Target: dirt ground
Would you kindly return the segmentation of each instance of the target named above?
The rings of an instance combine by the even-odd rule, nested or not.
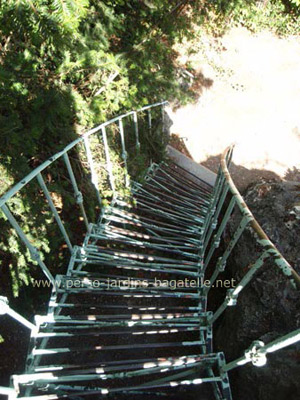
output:
[[[279,38],[269,32],[254,34],[243,28],[234,28],[221,38],[217,39],[203,35],[193,49],[189,48],[181,50],[180,63],[189,63],[197,72],[202,74],[205,82],[212,82],[212,84],[203,86],[197,102],[172,111],[170,106],[168,113],[172,121],[171,132],[184,139],[188,151],[195,160],[214,170],[218,164],[219,156],[228,145],[235,143],[233,174],[241,190],[258,177],[299,179],[300,151],[300,36]]]

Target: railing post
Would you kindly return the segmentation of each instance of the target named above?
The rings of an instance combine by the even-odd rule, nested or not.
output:
[[[204,269],[205,271],[207,267],[215,250],[219,245],[220,240],[221,236],[225,229],[228,221],[230,217],[236,203],[235,199],[233,196],[227,208],[224,216],[215,236],[212,243],[207,255],[205,258],[204,263]],[[230,253],[227,256],[227,252],[226,254],[222,256],[221,264],[224,265]],[[241,226],[242,231],[240,232],[238,237],[236,237],[236,241],[237,241],[243,230],[243,225]],[[246,221],[245,220],[243,224],[246,223]]]
[[[203,249],[204,253],[206,249],[210,239],[213,232],[217,226],[218,218],[222,208],[228,192],[229,188],[229,186],[225,183],[220,196],[219,201],[217,201],[215,206],[217,206],[216,210],[213,215],[212,217],[210,226],[205,238]]]
[[[72,168],[70,162],[67,152],[63,154],[63,156],[72,184],[75,196],[76,201],[80,208],[84,219],[84,220],[87,230],[89,225],[87,217],[83,204],[83,198],[82,194],[79,190],[77,184]]]
[[[206,217],[204,222],[203,231],[201,239],[203,243],[203,246],[206,241],[206,239],[208,230],[211,225],[211,221],[216,211],[216,205],[219,199],[219,196],[224,184],[225,180],[225,179],[222,175],[220,167],[219,169],[211,198]]]
[[[103,141],[105,154],[106,160],[107,169],[110,183],[113,193],[115,193],[115,184],[112,167],[112,163],[110,157],[108,144],[106,131],[105,127],[103,127],[101,128]]]
[[[119,121],[119,130],[121,139],[122,153],[122,157],[124,162],[125,170],[125,184],[127,188],[129,185],[128,173],[127,162],[127,154],[125,144],[124,131],[122,118],[120,118]]]
[[[231,146],[230,147],[227,153],[225,158],[226,160],[227,167],[230,167],[231,162],[233,153],[233,150],[234,146],[233,145]]]
[[[162,132],[165,133],[165,104],[162,104],[161,108],[162,118]]]
[[[148,121],[149,133],[151,137],[152,131],[152,121],[151,110],[149,107],[148,112]]]
[[[92,155],[90,147],[89,138],[88,136],[84,136],[84,144],[87,156],[88,163],[90,168],[91,176],[91,180],[94,186],[95,186],[97,199],[100,207],[102,206],[102,202],[101,197],[99,191],[99,186],[98,177],[95,171],[95,169]]]
[[[139,153],[140,150],[140,145],[139,136],[138,123],[137,112],[133,112],[133,116],[134,126],[136,142],[136,148]]]
[[[237,229],[233,235],[233,236],[225,250],[221,258],[221,264],[225,264],[233,249],[242,234],[247,226],[248,225],[249,225],[251,221],[251,216],[250,218],[248,215],[244,215]],[[207,262],[206,265],[207,267]]]
[[[263,252],[259,258],[255,262],[235,288],[228,290],[226,297],[224,301],[211,318],[210,323],[214,323],[219,316],[223,313],[227,306],[232,306],[236,305],[238,297],[240,293],[251,280],[254,275],[257,271],[259,269],[264,265],[265,259],[269,257],[269,255],[267,252]]]
[[[68,235],[66,231],[62,221],[57,211],[47,187],[41,173],[37,174],[37,179],[44,193],[49,205],[52,212],[55,218],[61,232],[65,239],[67,245],[71,253],[73,248]]]
[[[37,262],[48,279],[52,282],[55,291],[55,282],[54,278],[42,260],[39,252],[29,241],[27,237],[24,233],[14,217],[5,203],[1,207],[1,208],[4,214],[12,226],[16,231],[20,238],[29,250],[31,257],[32,260]]]

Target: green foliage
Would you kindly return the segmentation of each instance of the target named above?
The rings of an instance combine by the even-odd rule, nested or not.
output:
[[[2,0],[0,8],[0,139],[2,146],[0,160],[1,195],[13,184],[54,153],[62,148],[84,130],[102,122],[118,113],[166,98],[186,99],[189,93],[182,92],[177,82],[175,55],[172,44],[192,34],[192,24],[201,14],[200,0],[195,1],[125,0]],[[42,250],[46,263],[51,264],[53,274],[65,261],[65,249],[50,217],[49,210],[41,191],[35,184],[21,192],[10,204],[11,209],[33,245]],[[3,257],[0,266],[0,274],[7,278],[2,281],[3,289],[10,295],[17,295],[21,286],[30,284],[30,278],[39,275],[39,270],[15,234],[1,213],[0,253]],[[64,166],[59,164],[52,167],[45,177],[51,194],[59,204],[59,212],[72,236],[72,242],[80,243],[84,228],[82,220],[78,219],[79,209],[74,200],[73,191]],[[90,220],[94,220],[96,202],[84,151],[79,147],[70,155],[75,174],[82,183],[80,189],[91,201],[88,211]],[[135,165],[131,163],[131,172],[137,176],[148,166],[149,160],[156,158],[159,139],[152,137],[144,140],[145,153],[134,154],[134,144],[129,144]],[[100,184],[99,189],[104,197],[111,195],[104,163],[103,144],[100,140],[91,143]],[[119,191],[124,187],[124,163],[120,157],[118,131],[112,134],[112,159],[116,175],[116,185]]]
[[[243,25],[254,32],[256,32],[264,29],[268,29],[279,35],[298,34],[300,26],[300,20],[294,13],[287,10],[286,6],[283,2],[276,0],[266,2],[263,7],[255,3],[251,3],[237,13],[234,14],[234,20]]]
[[[297,7],[299,7],[300,9],[300,0],[291,0],[291,3]]]
[[[194,26],[201,23],[215,32],[221,32],[227,27],[237,23],[242,24],[254,31],[265,28],[270,28],[279,33],[293,33],[299,29],[299,0],[291,0],[284,3],[278,0],[269,0],[262,5],[250,0],[222,0],[203,2],[198,1],[125,0],[2,0],[0,8],[0,139],[2,146],[0,158],[0,195],[43,161],[77,137],[78,133],[101,122],[118,113],[164,99],[179,99],[183,103],[192,97],[191,91],[181,89],[176,69],[176,53],[172,46],[194,36]],[[41,191],[35,187],[24,190],[10,205],[32,243],[42,250],[47,260],[58,266],[64,262],[64,251],[61,241],[55,231]],[[6,221],[0,216],[2,228],[0,235],[0,254],[4,255],[0,271],[10,275],[9,285],[16,296],[21,286],[30,282],[30,277],[39,272],[29,256]],[[74,233],[73,241],[80,243],[82,222],[69,210],[78,209],[64,167],[60,165],[52,168],[47,177],[47,182],[53,195],[61,202],[60,215],[69,221],[66,226]],[[127,143],[132,152],[129,161],[130,173],[141,180],[150,160],[157,160],[163,156],[161,142],[162,134],[158,128],[150,134],[141,124],[144,135],[142,139],[142,153],[135,153],[134,143]],[[95,218],[96,197],[89,194],[95,192],[89,181],[90,174],[83,149],[78,147],[72,156],[72,163],[76,175],[82,183],[81,189],[84,195],[93,198],[88,210],[90,220]],[[103,197],[111,196],[101,139],[90,144],[96,157],[95,166],[99,179],[99,188]],[[122,189],[125,178],[123,161],[120,157],[120,142],[117,131],[111,134],[111,153],[118,191]],[[54,249],[55,259],[49,256],[50,249]]]
[[[229,28],[235,25],[241,25],[254,32],[256,32],[267,29],[279,35],[299,34],[300,25],[300,13],[299,0],[267,0],[263,1],[245,0],[218,0],[217,2],[213,1],[209,2],[205,10],[205,27],[216,34],[222,34]]]

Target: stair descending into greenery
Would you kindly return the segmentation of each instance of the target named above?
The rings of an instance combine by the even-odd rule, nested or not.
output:
[[[238,358],[227,363],[223,352],[213,352],[213,328],[217,319],[230,307],[236,306],[239,296],[264,266],[281,275],[292,291],[300,287],[300,277],[270,240],[257,222],[232,181],[229,171],[233,148],[225,149],[217,175],[193,162],[168,146],[168,156],[159,162],[153,162],[153,150],[164,148],[166,141],[166,102],[160,102],[123,114],[90,130],[36,168],[0,198],[0,209],[26,249],[26,259],[31,268],[39,266],[52,290],[45,315],[36,315],[34,324],[10,308],[7,297],[0,296],[0,315],[8,314],[30,330],[30,344],[24,373],[12,375],[10,387],[0,387],[0,393],[9,396],[9,400],[102,399],[142,399],[167,398],[175,400],[232,400],[228,371],[249,363],[259,367],[266,366],[268,354],[300,341],[300,330],[295,324],[296,329],[266,344],[254,337],[251,346]],[[54,277],[50,256],[46,258],[41,239],[29,232],[15,203],[24,187],[29,185],[36,191],[38,201],[44,201],[39,213],[46,221],[55,221],[63,241],[66,262]],[[237,283],[226,289],[225,298],[219,301],[224,291],[218,292],[218,301],[214,305],[209,295],[220,275],[235,256],[233,250],[245,232],[243,246],[252,240],[253,255],[250,264],[240,266]],[[146,164],[152,160],[145,176],[136,182],[129,175],[138,162]],[[66,221],[62,206],[70,200],[70,191],[73,195],[73,207]],[[52,179],[62,185],[61,191],[53,190]],[[81,228],[84,235],[78,243],[76,234]],[[151,152],[147,154],[147,143],[151,143]],[[54,247],[54,257],[62,249]],[[110,198],[103,199],[104,192],[110,193]]]
[[[212,191],[211,187],[193,176],[187,180],[188,172],[170,161],[151,167],[143,185],[133,184],[131,197],[118,197],[105,210],[98,224],[90,224],[83,246],[77,248],[71,260],[67,274],[56,276],[57,287],[52,293],[47,316],[37,316],[38,328],[32,335],[30,352],[28,356],[26,374],[15,376],[13,381],[19,386],[20,396],[41,396],[97,398],[110,394],[114,398],[166,396],[173,399],[193,398],[196,386],[214,383],[213,389],[223,399],[231,399],[226,373],[220,376],[219,367],[224,355],[212,353],[212,332],[206,308],[206,299],[202,292],[201,283],[203,278],[201,244],[205,216],[210,202]]]

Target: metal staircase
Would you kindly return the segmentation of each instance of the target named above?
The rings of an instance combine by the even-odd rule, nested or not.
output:
[[[274,262],[294,285],[300,282],[299,277],[261,230],[257,239],[262,247],[262,255],[235,288],[230,288],[223,303],[214,314],[207,307],[207,294],[226,264],[228,257],[246,227],[258,231],[259,226],[234,187],[227,169],[232,153],[230,148],[225,154],[214,187],[170,159],[150,167],[143,183],[130,182],[130,194],[121,196],[115,192],[110,205],[103,207],[98,222],[89,223],[84,206],[84,200],[79,190],[68,154],[72,147],[83,141],[91,170],[91,177],[97,189],[97,179],[89,139],[91,135],[101,132],[105,150],[108,176],[113,190],[114,181],[105,128],[110,124],[118,124],[121,140],[123,161],[126,167],[127,157],[125,146],[123,123],[124,118],[132,117],[137,151],[140,145],[137,121],[138,112],[131,112],[115,119],[89,132],[41,166],[0,199],[0,207],[52,284],[52,291],[47,314],[35,317],[34,325],[9,309],[6,299],[2,298],[2,313],[9,313],[32,330],[26,366],[23,374],[13,376],[11,388],[1,388],[10,398],[29,399],[91,398],[128,399],[167,397],[171,399],[232,399],[227,371],[249,362],[262,366],[266,361],[266,354],[300,340],[300,330],[295,331],[267,345],[256,341],[241,359],[226,364],[224,353],[214,353],[212,343],[212,325],[227,307],[235,304],[237,297],[267,258],[274,257]],[[6,204],[22,187],[36,177],[71,252],[70,262],[66,273],[53,277],[37,249],[33,247]],[[60,158],[64,160],[87,230],[82,246],[73,246],[41,174],[49,165]],[[227,247],[216,263],[213,274],[207,278],[207,267],[213,260],[226,226],[236,206],[241,210],[241,222]],[[166,103],[159,103],[138,111],[147,114],[149,130],[153,129],[151,114],[152,108],[164,107]],[[129,180],[126,174],[125,185],[129,186]]]

